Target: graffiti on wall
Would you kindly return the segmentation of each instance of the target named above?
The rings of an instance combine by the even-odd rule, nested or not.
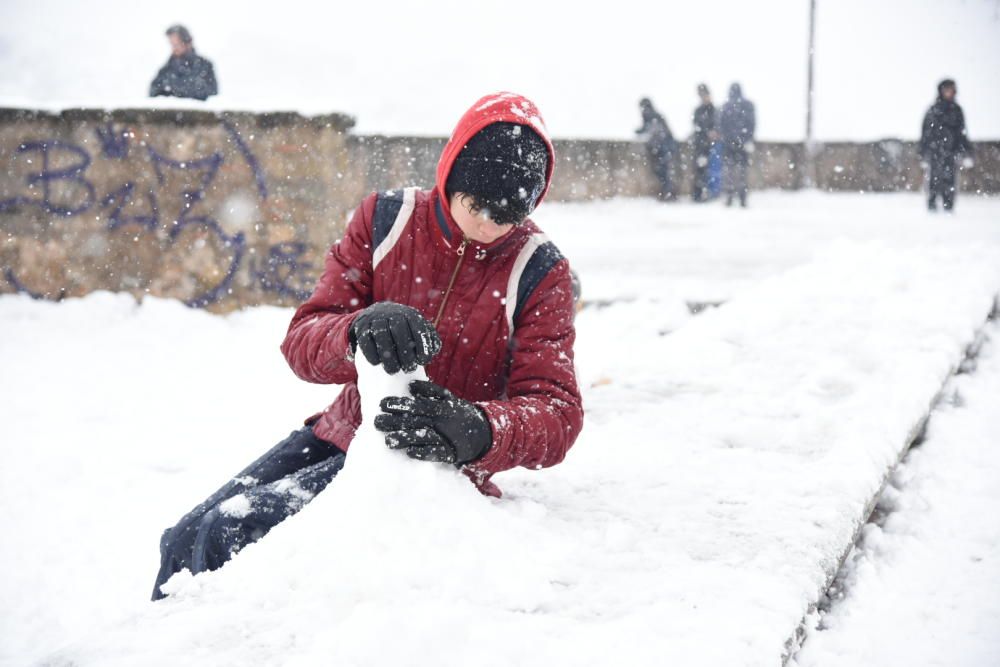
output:
[[[215,246],[224,250],[226,265],[219,267],[217,281],[184,302],[192,307],[205,307],[226,297],[231,291],[234,279],[245,260],[253,285],[261,291],[302,300],[310,294],[302,286],[314,283],[312,264],[304,260],[308,250],[305,244],[284,242],[271,245],[263,253],[249,254],[245,232],[227,233],[222,224],[205,209],[206,195],[217,187],[216,179],[225,163],[225,155],[218,151],[202,157],[181,161],[170,158],[146,142],[133,147],[134,135],[126,129],[107,123],[95,129],[96,157],[79,145],[58,139],[32,140],[20,143],[15,154],[32,168],[24,177],[21,194],[0,201],[0,214],[34,207],[56,219],[71,220],[87,214],[98,214],[108,235],[165,231],[169,247],[186,251],[178,242],[185,230],[196,229],[213,241]],[[155,176],[149,184],[127,179],[103,192],[87,177],[94,160],[123,161],[135,156],[137,149],[143,152]],[[251,172],[259,204],[266,204],[268,197],[267,179],[258,159],[233,125],[225,120],[223,126],[232,145]],[[40,298],[44,295],[28,288],[12,268],[6,268],[4,279],[16,290]],[[167,187],[173,177],[183,178],[182,189]]]

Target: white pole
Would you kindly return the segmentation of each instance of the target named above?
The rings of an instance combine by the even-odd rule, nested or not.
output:
[[[804,151],[804,173],[803,184],[807,187],[814,186],[813,171],[814,167],[813,160],[814,147],[813,142],[813,111],[814,89],[814,64],[815,42],[815,18],[816,0],[810,0],[809,21],[808,61],[807,88],[806,133]]]

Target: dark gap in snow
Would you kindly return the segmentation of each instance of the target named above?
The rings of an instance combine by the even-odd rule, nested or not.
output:
[[[815,623],[816,631],[822,632],[824,628],[822,617],[837,605],[848,603],[854,562],[863,545],[866,526],[873,525],[881,528],[898,505],[897,500],[900,494],[906,492],[906,486],[896,475],[907,461],[912,448],[920,446],[926,438],[928,424],[940,405],[961,405],[961,396],[952,387],[952,379],[957,375],[975,373],[976,360],[987,337],[986,331],[989,325],[1000,318],[1000,295],[994,298],[992,308],[982,326],[976,331],[972,341],[967,345],[962,359],[945,380],[941,388],[931,401],[927,412],[911,431],[911,436],[899,459],[885,475],[881,489],[868,505],[864,521],[860,523],[851,544],[840,559],[837,569],[828,582],[817,603],[813,605],[793,635],[787,640],[782,664],[787,665],[797,655],[807,638],[807,626],[814,615],[818,614],[819,620]]]

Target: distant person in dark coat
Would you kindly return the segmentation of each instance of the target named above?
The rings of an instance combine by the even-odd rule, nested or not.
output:
[[[694,110],[692,143],[693,153],[693,170],[694,176],[692,190],[693,201],[700,202],[706,201],[712,197],[709,188],[709,172],[711,153],[713,146],[718,138],[716,109],[712,103],[710,92],[706,84],[698,84],[697,91],[702,103]]]
[[[174,25],[167,29],[166,34],[170,42],[172,54],[168,61],[160,70],[150,87],[150,97],[163,96],[171,96],[203,100],[218,93],[217,84],[212,63],[195,52],[190,32],[183,25]]]
[[[741,206],[747,206],[747,171],[750,153],[754,151],[755,115],[754,105],[743,97],[739,83],[733,83],[730,88],[728,101],[722,106],[719,122],[719,127],[723,146],[724,190],[726,194],[726,206],[732,205],[734,196],[738,196]]]
[[[922,160],[926,164],[929,171],[928,178],[928,208],[932,211],[936,210],[936,198],[940,196],[943,209],[947,211],[953,209],[956,191],[956,162],[959,155],[965,154],[964,165],[971,168],[973,148],[967,136],[963,110],[955,101],[957,90],[955,81],[947,79],[938,84],[938,98],[925,115],[918,149]]]
[[[636,132],[646,143],[647,155],[652,169],[659,183],[658,199],[665,201],[671,201],[676,198],[671,179],[671,164],[676,147],[676,143],[664,117],[654,108],[652,102],[647,98],[643,98],[640,103],[643,124]]]

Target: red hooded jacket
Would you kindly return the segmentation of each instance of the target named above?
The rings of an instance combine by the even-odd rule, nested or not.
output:
[[[346,452],[361,421],[356,372],[347,335],[358,311],[375,302],[391,301],[412,306],[434,323],[444,346],[425,370],[431,380],[483,408],[492,426],[493,445],[483,458],[465,466],[465,471],[485,494],[500,496],[499,490],[489,481],[492,474],[518,466],[541,468],[560,463],[582,428],[583,410],[573,362],[574,310],[569,263],[529,219],[489,245],[467,240],[451,216],[443,189],[453,162],[468,140],[484,127],[495,122],[511,122],[530,126],[545,140],[549,153],[546,192],[551,181],[554,152],[539,112],[529,100],[509,92],[483,97],[463,116],[439,159],[436,189],[428,191],[411,188],[369,195],[355,212],[342,239],[332,246],[326,257],[325,270],[311,297],[295,313],[281,349],[295,374],[308,382],[345,384],[338,398],[322,413],[310,419],[316,435]]]

